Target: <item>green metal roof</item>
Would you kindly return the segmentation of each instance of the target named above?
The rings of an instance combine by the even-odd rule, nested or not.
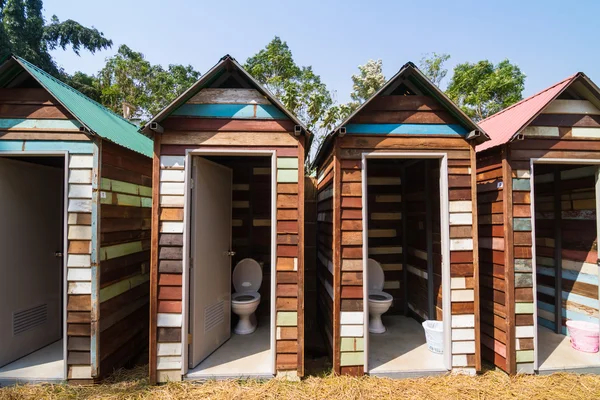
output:
[[[57,79],[22,58],[13,56],[16,61],[28,72],[47,90],[88,130],[104,139],[149,157],[153,157],[153,140],[138,132],[139,127],[130,122]]]

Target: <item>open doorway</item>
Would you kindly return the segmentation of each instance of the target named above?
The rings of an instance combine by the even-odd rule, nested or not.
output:
[[[576,323],[590,324],[589,327],[600,329],[599,308],[597,195],[598,195],[598,165],[545,163],[534,165],[533,187],[535,218],[534,232],[535,264],[535,282],[537,321],[537,365],[539,373],[563,370],[600,371],[600,354],[596,346],[595,352],[586,352],[585,346],[575,349],[571,343],[573,331],[568,325]]]
[[[386,158],[364,158],[363,163],[363,174],[366,178],[363,183],[363,222],[367,237],[365,253],[366,268],[362,275],[365,279],[365,312],[367,319],[365,330],[368,334],[368,344],[366,354],[367,372],[372,375],[402,376],[423,375],[447,372],[444,351],[449,351],[442,328],[446,319],[443,303],[442,283],[445,276],[449,281],[449,267],[443,261],[445,249],[442,227],[448,220],[442,217],[442,203],[446,197],[442,194],[447,191],[440,178],[442,159]],[[435,321],[438,342],[433,351],[428,348],[423,321]]]
[[[0,236],[0,252],[3,260],[0,264],[0,351],[0,384],[10,384],[18,382],[37,382],[60,381],[65,380],[64,339],[64,323],[65,279],[62,254],[64,250],[64,203],[65,155],[51,157],[45,156],[15,156],[3,155],[0,159]]]
[[[230,155],[205,154],[191,156],[192,164],[189,222],[190,226],[189,329],[190,336],[187,379],[241,377],[271,377],[274,373],[274,311],[275,229],[273,192],[274,188],[272,155],[236,154]]]

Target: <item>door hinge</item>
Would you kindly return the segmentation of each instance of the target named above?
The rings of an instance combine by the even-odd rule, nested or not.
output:
[[[190,190],[194,189],[194,181],[193,178],[190,182]]]

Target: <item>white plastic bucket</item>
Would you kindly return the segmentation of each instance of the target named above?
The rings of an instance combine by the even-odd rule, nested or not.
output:
[[[583,352],[596,353],[599,351],[600,333],[600,327],[596,324],[584,321],[567,320],[566,324],[571,341],[571,346],[575,349]]]
[[[422,323],[425,333],[427,345],[429,350],[434,353],[441,354],[443,353],[444,346],[443,343],[443,321],[427,320]]]

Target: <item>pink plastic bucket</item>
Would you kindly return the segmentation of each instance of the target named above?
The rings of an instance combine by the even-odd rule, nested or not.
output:
[[[566,324],[571,341],[571,344],[574,349],[584,352],[595,353],[599,351],[600,331],[598,324],[582,321],[578,321],[568,320]]]

